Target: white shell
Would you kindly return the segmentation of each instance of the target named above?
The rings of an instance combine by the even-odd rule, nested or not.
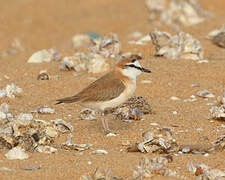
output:
[[[11,159],[9,160],[17,159],[21,159],[19,160],[26,159],[28,158],[28,154],[25,153],[24,150],[19,147],[15,147],[10,150],[5,154],[6,158]]]
[[[47,49],[47,50],[45,49],[38,51],[33,54],[32,55],[28,60],[28,63],[36,63],[49,62],[55,60],[57,60],[60,56],[60,55],[56,50],[52,48],[53,49]]]

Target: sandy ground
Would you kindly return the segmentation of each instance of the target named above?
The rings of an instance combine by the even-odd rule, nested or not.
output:
[[[60,118],[72,123],[75,129],[73,134],[75,143],[93,143],[93,149],[104,149],[108,151],[108,155],[89,155],[90,150],[84,151],[82,155],[75,151],[60,150],[54,154],[29,153],[30,158],[26,160],[7,160],[4,155],[7,151],[0,150],[0,167],[7,167],[16,170],[11,172],[1,171],[0,179],[79,179],[81,175],[91,174],[96,167],[111,168],[114,174],[125,179],[132,177],[133,169],[138,163],[141,156],[154,157],[154,154],[126,153],[126,147],[122,146],[121,140],[129,140],[132,144],[141,139],[141,133],[151,128],[150,123],[155,122],[164,127],[168,127],[172,129],[176,138],[179,143],[201,143],[206,144],[211,142],[224,133],[225,129],[217,132],[215,127],[220,126],[225,122],[218,121],[210,122],[208,102],[200,98],[195,102],[184,103],[183,100],[188,98],[199,90],[206,89],[218,96],[225,90],[225,50],[214,45],[205,38],[209,31],[219,28],[224,24],[225,10],[225,0],[206,0],[201,2],[203,8],[215,14],[213,18],[207,20],[200,24],[182,29],[200,40],[204,48],[204,56],[210,63],[199,64],[190,60],[169,60],[154,57],[154,49],[151,43],[145,46],[128,45],[128,35],[136,30],[146,34],[156,29],[174,32],[170,27],[154,27],[148,21],[148,13],[144,1],[134,0],[106,0],[91,1],[71,0],[58,1],[52,0],[43,1],[25,0],[4,1],[0,0],[0,36],[1,40],[0,47],[0,52],[6,51],[12,41],[16,38],[20,40],[25,50],[14,55],[0,59],[0,89],[13,82],[23,89],[22,96],[14,99],[0,99],[0,103],[6,102],[10,104],[13,114],[29,112],[38,106],[45,105],[56,107],[56,113],[52,115],[36,115],[36,118],[48,120]],[[103,74],[84,74],[78,77],[74,77],[71,72],[63,72],[59,70],[59,62],[36,64],[28,64],[27,61],[33,52],[42,49],[56,47],[63,55],[75,53],[70,44],[71,38],[75,33],[94,32],[101,34],[117,33],[122,43],[123,51],[132,51],[141,52],[145,58],[142,62],[143,66],[152,70],[151,74],[144,74],[138,79],[136,95],[146,96],[152,107],[155,114],[146,115],[145,120],[128,124],[111,118],[110,127],[120,135],[112,138],[103,135],[101,121],[77,121],[78,113],[83,108],[75,104],[69,104],[54,106],[54,100],[74,94],[93,81],[87,77],[99,77]],[[207,157],[203,155],[191,154],[174,156],[174,160],[168,167],[191,179],[195,179],[187,169],[187,161],[200,162],[219,168],[225,168],[225,152],[218,152]],[[44,69],[51,75],[59,75],[59,80],[37,81],[38,72]],[[20,167],[32,167],[42,164],[42,169],[35,171],[24,171]],[[170,96],[176,96],[182,99],[181,101],[171,101]],[[141,84],[140,80],[151,80],[152,84]],[[67,136],[61,136],[56,143],[64,142]],[[198,83],[201,87],[190,87],[194,83]],[[201,136],[207,136],[209,140],[203,140]],[[198,133],[197,129],[202,127],[203,131]],[[178,115],[173,115],[172,111],[177,111]],[[209,103],[216,99],[209,99]],[[90,166],[88,161],[93,162]],[[9,76],[7,80],[4,75]],[[73,117],[68,117],[69,113]]]

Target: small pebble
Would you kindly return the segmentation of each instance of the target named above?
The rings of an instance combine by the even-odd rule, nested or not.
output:
[[[116,136],[119,135],[111,132],[106,135],[108,137],[112,136]]]
[[[151,126],[159,126],[159,124],[152,122],[154,123],[150,123]]]
[[[173,111],[173,115],[177,115],[178,114],[177,111]]]
[[[208,60],[199,60],[197,63],[199,64],[204,63],[208,63]]]
[[[141,83],[144,84],[149,84],[153,82],[150,80],[142,80]]]
[[[124,146],[129,146],[130,145],[130,141],[128,140],[122,140],[121,144]]]
[[[200,84],[192,84],[191,87],[200,87]]]

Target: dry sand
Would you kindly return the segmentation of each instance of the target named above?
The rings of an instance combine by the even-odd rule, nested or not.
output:
[[[132,176],[134,167],[138,164],[140,158],[144,156],[154,158],[155,154],[127,153],[125,147],[121,145],[121,140],[128,140],[134,143],[141,139],[141,133],[151,127],[150,123],[155,122],[164,127],[172,127],[176,138],[179,143],[210,143],[225,132],[225,130],[217,132],[215,127],[220,126],[225,122],[218,121],[212,122],[208,119],[210,106],[206,105],[207,101],[201,98],[194,102],[183,103],[183,100],[188,98],[199,90],[206,89],[218,96],[225,90],[225,50],[214,45],[204,37],[211,31],[224,25],[225,10],[225,0],[201,1],[203,8],[215,14],[213,18],[207,20],[200,24],[191,27],[181,28],[200,40],[204,48],[204,57],[210,62],[199,64],[191,60],[170,60],[154,57],[154,49],[151,43],[145,46],[128,45],[128,34],[137,31],[147,34],[156,28],[149,23],[147,10],[143,1],[135,0],[100,0],[96,1],[66,0],[62,1],[49,0],[45,1],[23,0],[6,1],[0,0],[0,36],[1,40],[0,52],[6,51],[10,43],[16,38],[20,40],[25,50],[14,55],[0,59],[0,90],[13,81],[24,90],[21,96],[14,99],[0,99],[0,104],[4,102],[10,104],[13,114],[29,112],[38,106],[43,105],[54,106],[55,99],[74,94],[93,81],[87,77],[99,77],[103,74],[90,74],[86,73],[78,77],[74,77],[71,72],[63,72],[59,70],[59,62],[36,64],[28,64],[27,61],[33,52],[42,49],[55,47],[64,55],[75,52],[70,45],[71,38],[75,33],[94,32],[101,34],[106,34],[113,31],[118,34],[122,44],[123,52],[132,51],[141,52],[145,58],[142,62],[143,66],[152,70],[151,74],[144,74],[139,77],[135,95],[145,96],[151,104],[154,114],[146,115],[144,121],[134,122],[130,124],[116,120],[110,120],[110,127],[120,135],[115,137],[107,137],[103,135],[101,121],[77,121],[78,113],[83,108],[75,104],[68,104],[56,106],[56,113],[52,115],[37,115],[36,118],[47,120],[61,118],[72,123],[75,129],[73,134],[75,143],[93,143],[93,149],[104,149],[108,151],[108,155],[90,155],[88,150],[81,155],[75,151],[60,150],[54,154],[29,153],[30,158],[26,160],[7,160],[4,155],[7,151],[0,150],[0,167],[7,167],[16,170],[9,172],[1,170],[0,179],[79,179],[81,175],[90,174],[98,167],[111,168],[114,174],[125,179]],[[195,179],[187,169],[188,160],[198,161],[217,168],[225,168],[225,152],[218,152],[207,157],[203,155],[191,154],[174,156],[174,161],[168,166],[191,179]],[[37,81],[38,72],[44,69],[51,75],[59,75],[59,80]],[[42,169],[35,171],[26,171],[19,168],[29,166],[33,167],[42,164]],[[159,29],[174,33],[169,27],[156,27]],[[182,101],[174,101],[170,100],[171,95],[179,97]],[[151,80],[152,84],[142,84],[140,80]],[[61,136],[56,143],[65,141],[66,136]],[[201,87],[190,87],[194,83],[198,83]],[[209,140],[202,140],[201,136],[207,136]],[[197,132],[197,128],[203,128],[202,132]],[[173,115],[172,111],[177,111],[178,115]],[[10,79],[3,78],[6,74]],[[175,133],[187,130],[187,132]],[[68,117],[69,113],[73,117]],[[89,160],[92,164],[88,164]]]

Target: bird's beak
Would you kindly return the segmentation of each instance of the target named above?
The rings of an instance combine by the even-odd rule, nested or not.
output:
[[[142,67],[141,70],[142,72],[151,73],[151,71]]]

